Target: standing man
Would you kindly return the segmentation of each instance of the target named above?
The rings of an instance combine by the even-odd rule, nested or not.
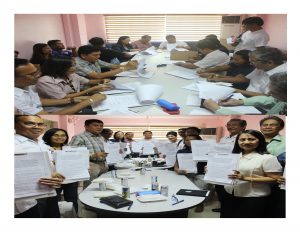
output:
[[[241,37],[239,42],[237,44],[233,44],[233,46],[236,46],[234,52],[236,52],[240,50],[250,50],[252,51],[257,49],[258,48],[266,46],[269,40],[269,36],[268,34],[262,27],[264,23],[263,19],[259,17],[251,17],[244,19],[242,22],[242,27],[243,25],[245,31]]]
[[[50,160],[52,160],[50,153],[50,147],[45,144],[43,140],[37,138],[44,133],[45,125],[42,118],[36,115],[29,116],[27,115],[15,115],[15,154],[21,153],[32,152],[48,152]],[[15,218],[28,218],[51,217],[60,217],[57,197],[43,198],[43,205],[39,208],[36,200],[32,199],[21,199],[15,200]],[[47,185],[50,187],[55,188],[59,187],[62,182],[64,178],[60,173],[53,172],[50,178],[41,178],[39,181],[40,184]],[[54,170],[53,162],[52,164]]]
[[[97,119],[89,119],[85,121],[85,131],[82,133],[74,136],[71,140],[69,144],[71,146],[81,147],[85,147],[89,150],[90,156],[90,181],[96,178],[103,173],[107,172],[108,168],[106,161],[106,154],[104,151],[104,139],[101,134],[104,125],[102,121]],[[86,187],[90,182],[85,182]]]
[[[222,138],[221,137],[220,144],[232,144],[232,148],[234,147],[235,141],[238,134],[246,129],[247,123],[245,120],[239,119],[232,119],[227,122],[226,126],[229,133],[229,136],[226,136]],[[222,185],[215,185],[215,189],[219,199],[221,205],[224,200],[225,196],[227,195],[224,189],[224,186]],[[220,212],[221,208],[215,208],[211,210],[214,212]]]

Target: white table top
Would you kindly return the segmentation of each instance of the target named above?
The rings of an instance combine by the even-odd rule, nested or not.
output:
[[[194,83],[198,80],[203,79],[199,77],[199,79],[189,80],[181,78],[166,74],[165,73],[170,71],[177,70],[182,70],[195,73],[197,69],[187,69],[170,63],[170,57],[167,57],[170,52],[162,52],[155,55],[143,55],[139,54],[134,57],[133,60],[139,60],[145,58],[146,65],[154,66],[155,73],[153,77],[149,78],[143,78],[117,77],[116,81],[120,83],[141,82],[141,84],[157,84],[163,86],[164,90],[162,96],[159,97],[172,103],[176,103],[180,108],[180,115],[187,115],[192,110],[199,107],[193,106],[187,106],[186,104],[187,96],[190,94],[199,94],[195,91],[188,90],[181,87]],[[132,107],[132,109],[142,114],[146,111],[153,110],[153,112],[147,115],[161,115],[162,109],[159,105],[153,105],[151,106]],[[164,67],[160,67],[156,68],[156,64],[168,64]],[[100,115],[106,111],[97,111]],[[127,92],[120,95],[127,95]],[[130,94],[136,94],[134,93],[129,93]]]
[[[146,189],[141,189],[146,185],[151,185],[151,175],[158,175],[158,181],[160,185],[168,185],[169,189],[169,195],[167,201],[152,202],[143,203],[137,200],[135,194],[131,194],[129,199],[133,201],[133,205],[129,211],[127,206],[119,209],[115,209],[107,205],[100,203],[99,198],[94,197],[95,193],[99,192],[98,189],[98,183],[93,183],[86,188],[83,192],[79,194],[79,200],[84,204],[89,206],[93,208],[99,209],[119,212],[134,213],[144,213],[169,212],[177,210],[181,210],[191,208],[195,206],[204,201],[205,197],[181,196],[177,196],[179,200],[184,199],[184,201],[176,205],[172,205],[171,196],[177,192],[181,189],[192,189],[196,190],[198,189],[188,178],[183,175],[177,175],[175,172],[166,170],[154,170],[150,171],[146,171],[146,175],[141,175],[139,171],[133,171],[132,173],[136,177],[133,179],[128,179],[129,187],[137,189],[141,191]],[[100,176],[106,178],[111,177],[111,173],[106,173]],[[114,178],[115,183],[120,183],[120,179]],[[116,172],[120,173],[121,169]]]

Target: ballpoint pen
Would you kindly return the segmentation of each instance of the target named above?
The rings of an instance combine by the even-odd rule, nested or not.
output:
[[[181,200],[172,204],[173,205],[175,205],[179,203],[184,202],[184,199]]]
[[[129,204],[128,210],[130,210],[133,204],[133,202],[130,206]]]

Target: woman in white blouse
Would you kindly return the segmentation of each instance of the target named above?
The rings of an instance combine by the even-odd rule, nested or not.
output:
[[[266,154],[266,145],[264,137],[259,131],[251,130],[247,130],[240,133],[237,138],[233,149],[233,153],[241,153],[238,170],[234,170],[233,174],[229,175],[230,178],[235,180],[235,184],[231,186],[225,186],[225,189],[228,195],[224,203],[221,208],[221,217],[246,218],[259,218],[266,217],[266,213],[270,192],[271,194],[271,184],[276,183],[276,181],[282,173],[282,167],[274,156]]]

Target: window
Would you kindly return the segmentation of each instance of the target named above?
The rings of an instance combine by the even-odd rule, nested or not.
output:
[[[110,128],[114,132],[119,131],[123,131],[124,133],[129,132],[133,132],[134,134],[134,139],[138,140],[143,138],[143,131],[148,130],[152,131],[153,135],[153,138],[160,140],[167,140],[166,136],[167,132],[172,131],[176,131],[177,133],[179,128],[188,127],[186,126],[148,126],[144,125],[146,126],[108,126],[104,128]],[[201,130],[201,134],[200,134],[203,139],[215,139],[216,137],[216,128],[202,128]],[[178,139],[182,139],[181,138],[178,134]]]
[[[120,36],[126,35],[131,37],[131,41],[139,40],[142,35],[148,35],[152,36],[152,41],[164,41],[167,34],[174,34],[178,40],[187,41],[197,41],[204,38],[207,34],[214,34],[220,37],[221,29],[222,15],[105,15],[105,25],[107,41],[110,42],[116,42]]]

